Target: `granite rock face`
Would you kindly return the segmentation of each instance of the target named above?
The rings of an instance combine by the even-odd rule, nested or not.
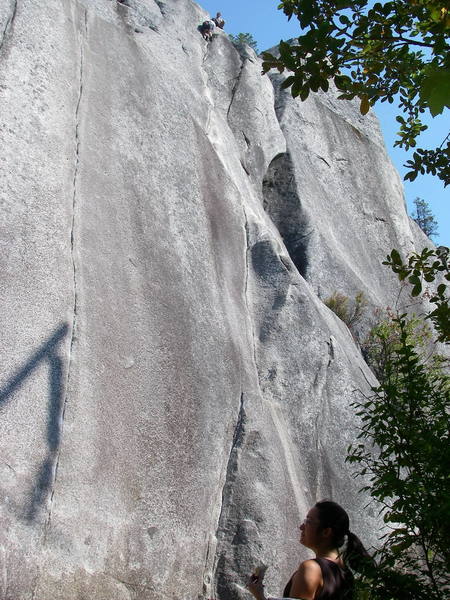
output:
[[[0,7],[0,246],[1,359],[0,388],[0,600],[110,600],[244,598],[247,573],[259,562],[268,563],[267,588],[276,595],[305,552],[298,546],[296,527],[315,500],[331,496],[349,509],[354,529],[368,545],[376,541],[379,526],[343,459],[357,428],[351,406],[355,388],[366,392],[373,377],[347,328],[321,301],[335,290],[351,296],[362,289],[374,307],[392,304],[398,284],[379,263],[392,246],[408,252],[421,243],[406,214],[399,180],[386,155],[374,117],[360,118],[356,107],[319,95],[302,105],[278,89],[279,77],[260,77],[261,64],[250,48],[239,54],[222,31],[207,45],[197,30],[206,13],[191,0],[5,0]]]

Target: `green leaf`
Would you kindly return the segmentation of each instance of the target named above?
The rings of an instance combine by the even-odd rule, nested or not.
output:
[[[388,260],[390,258],[394,264],[401,265],[402,263],[402,261],[399,252],[395,249],[394,248],[391,252],[390,256],[388,256]]]
[[[416,297],[421,293],[422,289],[420,282],[416,284],[415,284],[411,292],[412,297]]]
[[[425,76],[419,89],[419,94],[422,101],[428,105],[431,115],[434,117],[442,113],[445,108],[450,108],[450,68],[439,68],[433,65],[429,65],[425,72]]]
[[[295,80],[291,88],[291,94],[293,98],[295,98],[300,95],[300,94],[302,91],[302,86],[300,81],[296,80]]]
[[[340,23],[344,25],[350,25],[351,23],[350,19],[345,15],[340,15],[339,18]]]
[[[306,86],[305,88],[303,88],[300,94],[300,97],[301,101],[304,101],[308,98],[309,94],[309,90]]]
[[[298,13],[298,17],[300,24],[303,29],[309,26],[313,20],[314,15],[314,11],[313,0],[302,0],[301,8]]]
[[[317,92],[319,88],[321,83],[321,79],[317,76],[314,76],[310,78],[309,83],[310,88],[313,92]]]
[[[341,90],[345,90],[350,84],[351,86],[351,80],[348,76],[342,75],[336,75],[334,78],[334,82],[337,88]]]
[[[328,91],[329,87],[329,83],[327,79],[326,78],[322,78],[320,82],[320,86],[323,91],[326,92]]]
[[[370,103],[367,95],[363,95],[361,98],[360,109],[360,113],[363,115],[367,114],[370,108]]]
[[[291,70],[295,70],[296,66],[296,61],[292,54],[292,48],[290,44],[281,40],[279,45],[280,57],[281,62],[283,63],[285,67]]]
[[[282,88],[280,89],[285,89],[291,86],[296,80],[295,76],[288,76],[283,82],[280,87]]]
[[[417,178],[418,174],[418,172],[416,171],[410,171],[404,176],[404,180],[406,181],[408,180],[412,182]]]

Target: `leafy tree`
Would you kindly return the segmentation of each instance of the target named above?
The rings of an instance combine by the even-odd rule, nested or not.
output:
[[[360,112],[364,114],[378,101],[392,103],[396,100],[401,113],[397,117],[400,127],[395,145],[408,149],[416,147],[418,135],[428,127],[421,122],[422,113],[428,112],[434,117],[450,107],[450,12],[447,0],[395,0],[372,3],[368,0],[284,0],[278,5],[290,19],[295,15],[303,32],[293,44],[280,41],[278,57],[263,52],[263,74],[276,67],[281,73],[285,68],[294,72],[282,83],[285,88],[290,87],[293,96],[305,101],[310,92],[328,91],[330,79],[342,93],[339,97],[343,99],[360,98]],[[416,149],[406,166],[410,169],[404,178],[413,181],[419,173],[430,173],[440,178],[447,186],[450,182],[450,131],[439,147],[434,149]]]
[[[401,346],[401,331],[395,320],[397,316],[392,309],[388,308],[383,311],[375,311],[378,318],[377,323],[373,326],[361,344],[361,351],[366,361],[373,371],[378,380],[383,380],[391,361],[392,356],[400,350]],[[413,345],[416,350],[421,357],[426,356],[432,338],[432,334],[429,326],[423,319],[416,316],[413,316],[408,319],[405,328],[408,344]]]
[[[450,277],[450,249],[441,245],[437,249],[424,248],[421,253],[412,253],[405,262],[401,258],[399,252],[394,249],[383,264],[390,266],[393,271],[398,274],[400,281],[407,280],[413,287],[411,293],[414,298],[423,293],[435,307],[424,317],[432,322],[437,332],[439,341],[450,344],[450,309],[447,288]],[[431,295],[428,290],[423,290],[423,282],[429,283],[434,282],[436,278],[440,279],[436,289]]]
[[[379,338],[382,351],[382,368],[378,370],[379,385],[372,388],[372,394],[354,403],[362,423],[357,442],[349,447],[348,461],[358,466],[358,475],[369,476],[369,484],[364,488],[380,503],[387,530],[382,548],[378,552],[378,566],[367,565],[365,577],[360,583],[361,597],[374,600],[445,600],[450,589],[450,469],[450,378],[446,372],[424,358],[424,353],[415,348],[410,319],[403,314],[391,317],[391,332],[386,330],[386,322],[374,335]],[[413,254],[404,262],[395,249],[384,262],[413,286],[412,293],[416,296],[429,294],[422,282],[432,282],[438,277],[450,282],[448,263],[449,248],[441,247],[435,250],[426,249],[420,254]],[[442,341],[450,345],[449,314],[449,299],[446,293],[448,283],[440,283],[440,292],[430,298],[432,303],[446,306],[446,311],[432,310],[426,317],[434,323]]]
[[[423,589],[423,598],[445,600],[445,585],[450,586],[450,523],[448,516],[450,509],[450,436],[449,432],[450,380],[446,374],[422,363],[419,355],[408,341],[407,322],[403,315],[393,320],[400,333],[399,344],[387,361],[379,387],[373,387],[371,396],[354,403],[358,415],[363,421],[358,441],[350,448],[348,461],[359,465],[360,474],[369,474],[370,484],[364,488],[383,506],[383,518],[388,527],[379,556],[380,562],[373,585],[375,598],[418,598],[417,590]],[[403,575],[398,582],[393,576],[395,572],[409,576],[412,595],[405,595]]]
[[[414,201],[415,207],[415,212],[412,216],[413,219],[419,226],[426,235],[431,238],[438,235],[438,225],[437,221],[429,208],[428,203],[423,199],[416,197]]]
[[[237,35],[229,34],[229,37],[234,46],[238,48],[242,48],[246,45],[250,46],[258,54],[257,41],[253,37],[252,33],[238,33]]]

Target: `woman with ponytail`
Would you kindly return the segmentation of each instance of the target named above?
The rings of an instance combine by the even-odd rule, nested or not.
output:
[[[349,530],[349,518],[345,510],[335,502],[325,500],[316,503],[310,510],[300,527],[300,543],[315,552],[315,558],[302,562],[285,587],[283,598],[291,598],[305,600],[349,600],[353,597],[354,585],[353,571],[362,570],[371,559],[358,537]],[[257,600],[266,600],[262,580],[262,576],[253,574],[247,587]],[[346,547],[342,549],[346,541]]]

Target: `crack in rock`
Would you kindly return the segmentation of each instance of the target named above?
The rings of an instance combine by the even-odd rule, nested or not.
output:
[[[248,176],[250,176],[250,172],[249,170],[242,159],[241,158],[240,163],[243,169],[247,175]]]
[[[226,523],[227,519],[226,512],[227,507],[231,504],[233,492],[232,487],[235,480],[238,468],[238,451],[242,445],[245,434],[246,415],[244,405],[244,393],[241,391],[239,411],[237,420],[234,429],[232,442],[227,463],[225,481],[222,491],[222,496],[219,517],[215,536],[217,541],[226,530]],[[214,578],[217,582],[217,573],[220,560],[220,555],[216,552],[212,571],[214,574]]]
[[[328,347],[328,361],[326,365],[323,361],[315,376],[313,384],[313,388],[318,396],[322,396],[326,385],[328,374],[328,370],[335,358],[335,353],[333,337],[330,337],[326,343]]]
[[[237,450],[241,447],[245,431],[245,424],[246,418],[244,406],[244,395],[241,391],[239,411],[233,434],[233,438],[228,458],[226,472],[225,482],[222,491],[222,500],[217,529],[216,534],[217,539],[220,531],[223,527],[223,516],[225,507],[230,496],[227,489],[230,483],[234,482],[234,477],[237,470]]]
[[[207,545],[204,564],[202,581],[203,583],[202,590],[203,596],[210,596],[211,580],[211,575],[209,574],[209,570],[208,566],[211,547],[211,542],[212,541],[208,540]]]
[[[88,33],[88,13],[86,8],[84,11],[84,31],[81,31],[79,69],[79,86],[78,97],[75,112],[75,159],[74,172],[72,186],[72,214],[71,231],[70,235],[73,278],[73,310],[71,336],[69,351],[65,392],[65,396],[63,401],[60,418],[59,437],[61,440],[70,385],[72,359],[74,344],[76,337],[77,315],[78,304],[77,285],[77,270],[75,258],[75,216],[77,205],[77,183],[80,159],[80,137],[79,133],[80,125],[80,107],[83,94],[84,58],[84,39],[87,39]],[[60,459],[61,449],[60,443],[56,452],[48,514],[44,534],[44,543],[46,540],[50,525],[53,507],[56,483]]]
[[[203,74],[205,94],[208,101],[206,122],[205,125],[205,132],[207,136],[209,135],[211,122],[211,116],[213,111],[214,105],[213,99],[209,87],[209,76],[205,64],[209,54],[209,44],[207,43],[203,54],[202,61],[202,66],[201,66]]]
[[[245,229],[246,247],[245,252],[245,276],[244,293],[246,309],[250,320],[250,309],[248,299],[248,293],[249,271],[249,254],[250,250],[249,235],[249,227],[247,214],[244,207],[242,207],[244,215],[245,221],[244,225]],[[258,382],[259,384],[258,364],[257,362],[255,333],[254,328],[252,323],[251,325],[251,329],[253,352],[253,357],[255,369],[257,374]]]
[[[335,357],[334,344],[333,339],[331,336],[328,343],[327,341],[328,349],[329,359],[327,367],[331,367],[330,366]]]
[[[241,65],[239,73],[236,78],[231,94],[231,98],[229,106],[227,112],[227,121],[234,101],[235,95],[237,91],[242,75],[243,70],[245,66],[246,58],[244,58],[241,63]]]
[[[323,157],[319,155],[316,155],[318,159],[322,160],[327,166],[331,168],[331,166],[327,160]]]
[[[18,0],[12,0],[11,12],[10,16],[6,20],[5,26],[1,34],[0,41],[0,53],[6,40],[6,39],[13,27],[15,18],[17,13],[17,8]]]
[[[162,16],[165,16],[166,14],[166,9],[165,11],[166,3],[161,1],[162,0],[155,0],[155,2],[157,5],[159,9]]]

